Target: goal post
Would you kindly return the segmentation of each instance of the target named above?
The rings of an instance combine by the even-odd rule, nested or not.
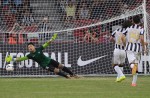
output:
[[[145,41],[147,40],[149,46],[149,19],[150,8],[146,6],[150,3],[150,2],[145,0],[129,0],[127,3],[126,0],[90,0],[82,2],[79,0],[30,0],[30,2],[26,2],[18,6],[16,5],[17,10],[11,10],[8,8],[8,4],[3,4],[1,12],[2,12],[1,23],[2,24],[0,30],[2,34],[0,38],[0,75],[3,77],[38,77],[55,76],[51,72],[49,73],[41,68],[37,63],[31,60],[22,61],[15,66],[15,70],[13,72],[9,72],[5,70],[6,63],[4,58],[8,55],[20,57],[26,56],[28,54],[27,45],[28,42],[33,42],[37,48],[38,47],[43,44],[48,40],[49,40],[54,33],[58,33],[58,38],[48,47],[44,50],[44,54],[61,63],[65,66],[69,68],[75,73],[80,75],[89,76],[108,76],[116,74],[112,66],[112,60],[114,47],[114,43],[109,41],[111,34],[115,29],[120,28],[124,20],[131,20],[133,16],[138,15],[141,17],[141,24],[145,30]],[[144,55],[146,56],[141,56],[140,69],[141,74],[149,75],[150,70],[150,66],[147,62],[149,55]],[[124,67],[124,74],[131,74],[131,71],[127,62]],[[13,25],[10,24],[12,21]]]

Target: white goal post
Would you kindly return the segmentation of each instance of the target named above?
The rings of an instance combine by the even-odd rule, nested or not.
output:
[[[145,41],[148,42],[148,47],[149,47],[150,30],[149,32],[150,22],[150,7],[147,6],[150,5],[150,0],[86,0],[85,1],[79,0],[27,0],[28,2],[24,2],[21,0],[21,3],[11,2],[2,2],[1,5],[0,30],[1,34],[0,39],[0,77],[45,77],[54,76],[54,73],[48,73],[44,70],[35,62],[31,60],[22,61],[15,66],[15,70],[13,72],[9,72],[5,70],[6,63],[4,58],[8,55],[17,55],[17,57],[22,57],[28,54],[27,45],[28,42],[33,42],[37,48],[38,47],[46,42],[54,33],[58,33],[58,38],[48,47],[44,50],[44,54],[58,61],[67,67],[68,67],[75,73],[80,75],[89,76],[110,76],[116,74],[111,64],[113,55],[114,43],[110,42],[109,39],[112,32],[116,29],[120,27],[124,20],[131,20],[133,16],[138,15],[141,17],[141,24],[145,30]],[[150,58],[149,54],[144,54],[146,55],[141,55],[141,59],[139,63],[139,70],[141,75],[149,75],[150,71]],[[128,64],[127,59],[124,68],[124,74],[132,74]]]

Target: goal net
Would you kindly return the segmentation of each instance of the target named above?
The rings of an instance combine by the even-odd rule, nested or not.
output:
[[[49,40],[54,33],[58,33],[58,37],[49,47],[44,50],[44,54],[61,63],[65,66],[70,68],[74,73],[81,75],[111,75],[116,74],[112,66],[112,59],[114,47],[114,43],[109,41],[111,34],[115,29],[120,28],[122,23],[126,20],[132,20],[132,16],[139,15],[141,18],[141,25],[146,28],[149,26],[149,17],[150,9],[148,6],[150,2],[148,1],[144,4],[143,0],[13,0],[10,2],[9,0],[5,0],[1,2],[0,17],[0,29],[1,33],[0,40],[0,75],[3,76],[40,76],[47,76],[54,75],[53,73],[49,73],[41,68],[37,63],[31,60],[22,61],[15,66],[15,70],[11,72],[5,70],[6,63],[5,58],[8,55],[22,57],[28,54],[27,45],[28,42],[33,42],[37,48],[38,47],[43,44],[48,40]],[[124,74],[130,74],[130,68],[127,62],[125,67],[124,65]],[[142,66],[141,73],[144,73],[144,67]],[[148,29],[147,30],[147,36],[149,36]],[[145,20],[145,13],[147,18]],[[149,65],[146,69],[149,69]],[[145,6],[147,6],[146,11]],[[147,13],[144,12],[148,11]]]

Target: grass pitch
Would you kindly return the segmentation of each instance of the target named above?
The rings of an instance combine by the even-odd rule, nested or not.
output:
[[[72,80],[61,78],[0,78],[0,98],[150,98],[150,77],[148,76],[142,76],[138,78],[138,83],[137,87],[132,87],[130,86],[132,78],[131,77],[127,77],[123,82],[119,83],[115,83],[115,77],[93,77],[89,78],[89,77],[78,79],[72,79]]]

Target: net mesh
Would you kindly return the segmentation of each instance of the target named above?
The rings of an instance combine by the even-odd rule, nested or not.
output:
[[[13,76],[29,76],[33,75],[37,76],[42,75],[42,76],[54,74],[46,71],[40,68],[39,65],[31,60],[28,60],[20,62],[13,72],[7,72],[5,69],[5,65],[7,64],[4,59],[8,55],[17,55],[17,57],[22,57],[26,55],[28,50],[27,51],[26,43],[30,42],[34,42],[37,48],[38,47],[43,44],[48,40],[49,40],[54,33],[58,33],[58,37],[49,47],[44,50],[45,54],[58,61],[71,69],[74,73],[83,75],[96,74],[100,75],[105,74],[115,74],[114,70],[111,65],[112,56],[114,47],[114,44],[109,41],[109,38],[111,34],[116,28],[120,28],[124,20],[131,20],[134,15],[141,15],[141,25],[144,26],[143,13],[144,12],[142,4],[144,0],[9,0],[2,0],[1,5],[0,29],[1,33],[0,43],[0,50],[1,48],[0,57],[1,61],[0,62],[0,74],[4,76],[12,75]],[[148,22],[149,18],[150,9],[148,5],[150,5],[149,0],[147,0],[146,5],[147,17]],[[130,74],[130,70],[127,63],[124,69],[125,74]],[[147,24],[149,27],[149,22]]]

